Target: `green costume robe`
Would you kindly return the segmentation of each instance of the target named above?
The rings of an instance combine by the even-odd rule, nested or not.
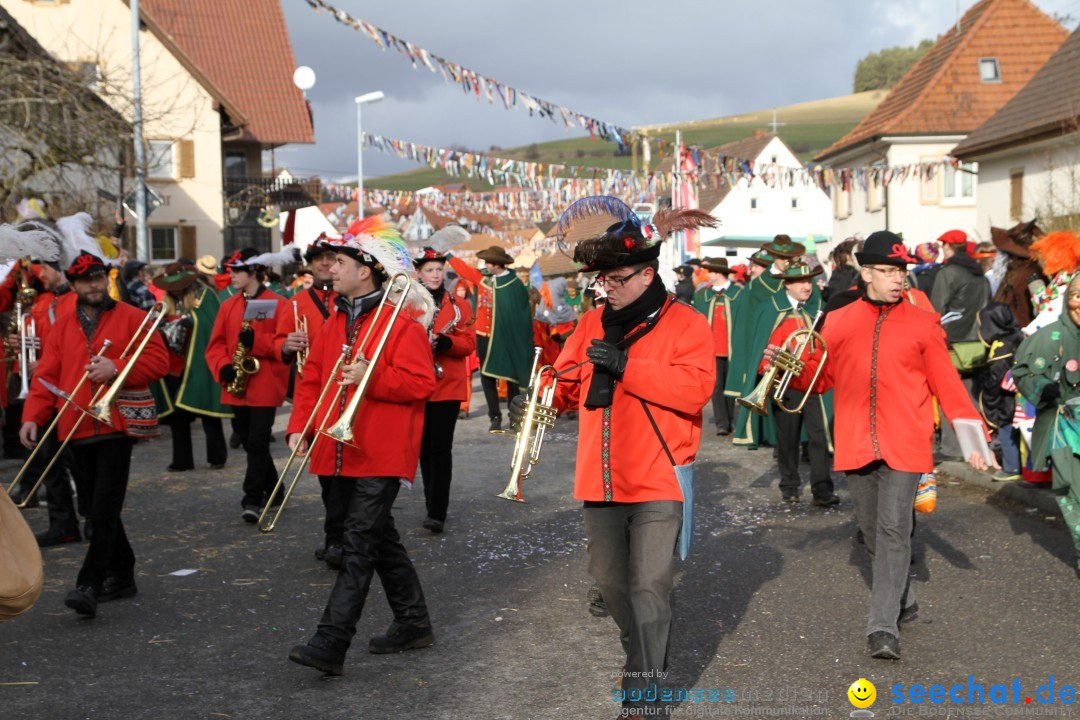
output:
[[[150,386],[155,398],[159,418],[167,417],[177,406],[196,415],[226,418],[234,417],[232,411],[220,401],[221,388],[207,364],[205,354],[221,302],[215,292],[208,288],[200,288],[198,301],[191,313],[193,324],[189,329],[185,348],[184,367],[178,390],[175,394],[168,392],[163,379]]]
[[[533,332],[528,290],[515,273],[510,272],[497,277],[491,276],[483,278],[483,284],[491,291],[492,305],[492,328],[486,356],[482,359],[481,374],[517,383],[522,388],[528,387],[533,359]]]
[[[1080,330],[1069,315],[1066,303],[1060,319],[1038,331],[1024,340],[1017,350],[1012,374],[1019,392],[1036,406],[1036,416],[1032,436],[1031,461],[1034,470],[1045,470],[1049,464],[1053,471],[1053,489],[1077,551],[1080,557]],[[1055,383],[1059,384],[1062,396],[1053,403],[1045,403],[1041,399],[1044,388]],[[1067,402],[1072,411],[1072,417],[1065,413]]]
[[[692,303],[694,308],[706,317],[711,329],[716,304],[720,303],[724,306],[726,322],[728,357],[730,363],[735,347],[733,341],[736,335],[733,325],[733,310],[745,302],[742,298],[745,292],[744,288],[733,283],[729,283],[720,293],[716,292],[711,286],[707,286],[695,292]]]

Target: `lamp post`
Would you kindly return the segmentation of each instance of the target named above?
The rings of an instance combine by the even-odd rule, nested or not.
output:
[[[384,93],[380,91],[375,91],[356,97],[355,100],[357,108],[357,138],[358,142],[357,153],[357,167],[358,171],[357,192],[357,198],[358,204],[357,217],[362,220],[364,216],[363,185],[363,175],[362,156],[363,148],[362,113],[362,104],[376,102],[384,98]]]

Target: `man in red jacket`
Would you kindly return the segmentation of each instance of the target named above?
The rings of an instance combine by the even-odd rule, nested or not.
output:
[[[292,311],[284,298],[266,288],[263,283],[269,262],[286,259],[258,253],[255,249],[245,248],[234,253],[224,264],[229,270],[231,286],[237,293],[221,303],[206,351],[207,366],[221,384],[221,402],[234,408],[234,427],[239,435],[247,457],[247,466],[243,482],[242,519],[250,523],[256,522],[276,483],[277,473],[270,452],[271,432],[277,409],[283,404],[287,388],[289,371],[274,343],[277,318]],[[234,354],[239,344],[244,344],[249,355],[260,361],[258,371],[248,376],[243,394],[239,396],[228,391],[228,386],[238,376],[233,364]],[[247,328],[243,327],[245,311],[249,300],[277,300],[274,316],[252,320]]]
[[[132,360],[120,356],[147,314],[127,304],[114,302],[107,295],[108,271],[101,259],[83,251],[66,273],[78,298],[74,312],[59,317],[48,338],[25,404],[19,440],[30,449],[40,440],[40,429],[65,402],[48,390],[46,383],[72,393],[85,372],[87,379],[72,398],[78,407],[88,407],[94,394],[116,379]],[[115,404],[110,409],[110,424],[102,423],[73,408],[67,410],[56,428],[60,439],[72,434],[71,449],[74,456],[78,494],[89,499],[89,516],[94,529],[75,587],[65,598],[66,606],[87,617],[95,617],[98,603],[136,594],[134,575],[135,557],[120,518],[127,485],[133,444],[127,422]],[[149,395],[148,384],[165,376],[168,370],[168,353],[160,336],[155,332],[125,378],[125,390],[144,389]],[[106,340],[112,345],[102,352]]]
[[[621,689],[624,706],[634,712],[656,700],[655,683],[666,667],[672,617],[670,600],[675,568],[674,555],[681,532],[685,533],[683,552],[690,537],[691,486],[685,481],[701,440],[702,409],[714,390],[715,360],[711,329],[704,316],[669,295],[657,274],[660,245],[672,228],[689,229],[710,223],[710,216],[695,210],[663,210],[644,226],[631,209],[614,198],[596,197],[579,200],[565,212],[556,232],[563,237],[580,218],[596,219],[605,215],[616,221],[604,232],[579,242],[574,256],[607,292],[607,304],[584,315],[554,364],[560,375],[554,402],[557,410],[579,409],[579,429],[574,496],[584,502],[584,522],[588,539],[589,571],[598,584],[607,608],[618,626],[626,659]],[[513,421],[521,419],[524,396],[518,395],[511,404]]]
[[[446,257],[428,246],[414,263],[418,281],[431,296],[435,306],[435,317],[429,335],[435,360],[436,387],[426,404],[420,456],[421,471],[423,475],[427,516],[421,525],[435,534],[443,531],[446,519],[452,474],[454,432],[462,401],[467,400],[472,390],[466,361],[476,348],[476,335],[471,308],[466,301],[447,292],[443,284]]]
[[[874,565],[867,635],[872,658],[899,659],[899,623],[915,618],[918,608],[909,575],[913,502],[921,475],[933,471],[932,442],[934,423],[932,397],[937,397],[947,418],[982,421],[949,358],[938,316],[903,300],[903,286],[907,264],[916,262],[907,252],[899,236],[883,230],[869,235],[862,251],[855,254],[866,290],[860,299],[827,314],[822,333],[829,355],[813,393],[834,389],[835,429],[835,470],[846,472],[857,521]],[[806,391],[822,356],[819,347],[790,386]],[[976,452],[967,461],[978,470],[987,469],[986,461]],[[765,351],[769,361],[777,354],[775,344]]]
[[[419,457],[425,402],[435,387],[434,361],[425,328],[430,324],[433,306],[430,295],[413,282],[405,308],[390,326],[391,305],[381,303],[385,284],[400,273],[407,273],[412,261],[396,230],[377,215],[352,224],[339,246],[332,272],[337,310],[314,338],[305,371],[297,390],[287,433],[288,445],[305,453],[314,439],[310,471],[347,487],[349,500],[342,566],[316,632],[307,644],[294,646],[289,656],[292,661],[339,676],[360,619],[373,575],[378,574],[395,618],[387,633],[369,640],[369,652],[380,654],[427,647],[435,641],[420,581],[397,532],[391,509],[402,483],[411,485]],[[352,443],[338,442],[323,434],[301,436],[308,418],[314,415],[316,428],[333,426],[352,397],[382,336],[387,342],[377,359],[354,425]],[[317,400],[326,382],[337,383],[343,390],[336,398],[332,392],[317,409]],[[350,354],[338,378],[329,376],[346,345]],[[397,301],[400,291],[393,291],[388,301]]]

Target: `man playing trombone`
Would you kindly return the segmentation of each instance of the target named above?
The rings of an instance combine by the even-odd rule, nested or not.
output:
[[[67,596],[64,603],[82,616],[95,617],[98,603],[136,594],[134,575],[135,557],[121,521],[121,512],[127,487],[135,427],[144,416],[145,406],[128,408],[123,412],[115,405],[104,409],[109,422],[86,416],[91,403],[99,399],[107,385],[114,392],[120,382],[126,390],[145,389],[145,398],[149,398],[148,384],[165,376],[169,367],[166,347],[154,328],[147,329],[147,314],[125,303],[117,303],[107,296],[108,270],[100,258],[83,251],[66,272],[77,297],[75,312],[59,317],[48,338],[25,404],[20,441],[30,449],[40,440],[40,429],[52,416],[54,410],[65,412],[56,428],[60,438],[70,438],[79,495],[86,498],[94,531],[74,589]],[[73,407],[52,391],[49,386],[71,396]],[[124,347],[143,349],[121,357]]]
[[[425,402],[435,388],[434,362],[427,332],[433,310],[431,294],[409,280],[411,257],[396,230],[379,215],[355,222],[337,245],[332,274],[337,310],[312,340],[303,375],[297,387],[286,439],[291,449],[311,454],[311,471],[342,493],[349,510],[345,523],[343,563],[315,634],[306,644],[294,646],[289,656],[294,662],[340,676],[374,575],[378,574],[394,616],[387,634],[370,639],[368,651],[378,654],[427,647],[435,641],[421,585],[396,528],[391,509],[402,483],[412,484],[419,457]]]

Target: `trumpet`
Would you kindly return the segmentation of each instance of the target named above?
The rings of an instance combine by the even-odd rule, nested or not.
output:
[[[429,338],[434,350],[434,343],[439,334],[444,335],[450,333],[457,325],[461,319],[461,313],[455,301],[451,300],[450,303],[455,315],[440,332],[429,331]],[[443,377],[444,371],[440,363],[436,361],[434,364],[435,379],[439,379]]]
[[[811,389],[816,383],[824,367],[828,354],[827,346],[821,334],[814,330],[822,314],[819,310],[810,326],[794,331],[784,340],[772,363],[750,394],[736,399],[737,403],[754,413],[764,417],[769,416],[768,401],[770,394],[780,409],[786,413],[796,414],[802,411],[810,395],[808,391],[794,408],[789,408],[784,404],[783,399],[793,377],[800,376],[805,366],[804,353],[812,341],[820,342],[824,350],[821,360],[809,385]],[[792,351],[786,349],[794,343]]]
[[[29,365],[37,362],[37,349],[36,322],[30,313],[23,313],[23,303],[16,302],[16,322],[19,329],[19,362],[21,387],[18,399],[23,400],[27,397],[29,390]]]
[[[352,427],[361,402],[369,384],[376,364],[384,349],[396,319],[404,306],[411,286],[409,277],[403,273],[399,273],[390,278],[370,325],[357,346],[352,358],[353,363],[365,359],[364,350],[380,321],[390,295],[396,290],[400,290],[400,295],[393,305],[392,314],[377,342],[365,372],[352,398],[336,423],[328,429],[329,409],[338,403],[346,387],[338,382],[338,374],[349,356],[350,347],[343,344],[340,356],[328,375],[315,405],[306,422],[301,434],[301,440],[292,451],[258,520],[257,524],[261,532],[268,533],[274,530],[284,509],[308,463],[320,438],[325,436],[342,443],[351,444],[353,433]],[[267,522],[267,517],[297,457],[302,458],[272,519]],[[306,452],[300,453],[300,444],[308,434],[323,408],[327,408]],[[324,405],[331,388],[337,385],[329,404]]]
[[[294,314],[294,332],[308,334],[308,322],[306,317],[300,314],[297,301],[293,299],[292,303]],[[303,367],[308,356],[308,348],[306,347],[297,352],[295,363],[297,375],[302,377],[303,371]]]
[[[525,502],[522,491],[522,485],[540,459],[541,449],[547,427],[554,427],[556,414],[552,404],[557,383],[557,375],[553,366],[549,365],[538,366],[542,350],[538,346],[535,350],[533,365],[529,383],[527,408],[517,430],[512,458],[510,479],[504,490],[497,497],[520,502]],[[542,386],[545,374],[550,374],[550,385]]]

